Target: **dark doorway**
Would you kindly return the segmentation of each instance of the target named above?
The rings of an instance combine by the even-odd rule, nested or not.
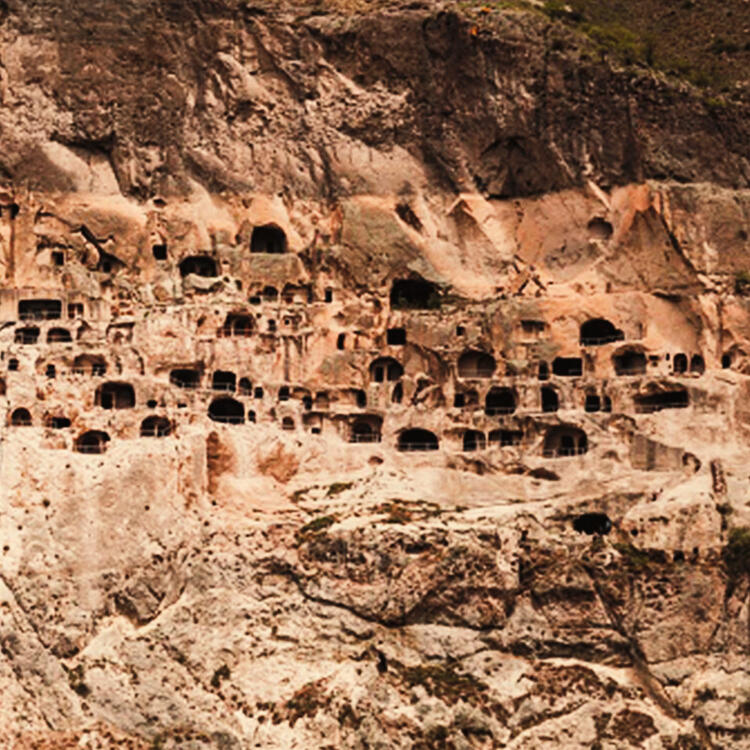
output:
[[[222,423],[236,424],[244,422],[244,405],[232,398],[225,397],[216,399],[210,404],[208,415],[211,420]]]
[[[580,329],[580,342],[582,346],[593,346],[602,345],[623,340],[624,336],[623,332],[615,327],[610,321],[601,318],[597,318],[588,321],[583,324]]]
[[[541,401],[542,411],[549,413],[558,411],[559,407],[559,398],[555,389],[550,387],[543,387],[541,390]]]
[[[166,417],[153,415],[146,418],[141,422],[140,433],[141,437],[164,437],[170,435],[172,430],[172,424]]]
[[[103,384],[97,388],[95,398],[95,405],[105,409],[116,409],[131,408],[135,406],[135,392],[133,386],[127,383],[117,382],[109,382]]]
[[[214,277],[218,276],[218,269],[216,261],[210,256],[201,255],[197,256],[191,256],[182,260],[179,265],[180,275],[184,277],[190,274],[194,274],[203,277]]]
[[[286,252],[286,238],[285,234],[281,228],[274,224],[269,224],[261,226],[254,227],[251,238],[251,253],[260,253],[281,254]]]
[[[427,430],[415,428],[406,430],[400,434],[398,441],[398,450],[406,452],[413,451],[426,451],[437,450],[439,446],[438,439],[435,434]]]
[[[440,305],[440,297],[437,285],[421,279],[401,279],[393,282],[390,294],[390,304],[393,309],[437,309]]]
[[[514,390],[508,387],[493,387],[488,392],[485,399],[485,413],[490,416],[504,414],[512,414],[516,408],[516,395]]]
[[[612,523],[608,516],[603,513],[590,512],[582,514],[575,518],[573,522],[573,527],[576,532],[592,535],[596,534],[603,535],[609,534],[612,528]]]
[[[552,369],[553,375],[575,377],[582,375],[583,369],[582,359],[577,357],[558,357],[553,362]]]
[[[96,430],[91,430],[84,433],[77,438],[75,442],[75,450],[80,453],[95,454],[101,454],[106,451],[107,443],[110,439],[109,435],[105,432]]]

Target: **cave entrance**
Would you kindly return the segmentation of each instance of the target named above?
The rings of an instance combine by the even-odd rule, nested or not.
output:
[[[105,409],[118,409],[131,408],[135,406],[135,392],[133,386],[127,383],[117,382],[108,382],[98,387],[95,396],[95,405]]]
[[[286,236],[283,230],[275,224],[268,224],[253,228],[251,239],[251,253],[282,254],[286,252]]]

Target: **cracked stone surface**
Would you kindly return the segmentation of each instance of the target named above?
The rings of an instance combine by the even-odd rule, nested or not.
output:
[[[490,7],[479,22],[453,6],[385,3],[365,13],[315,6],[209,0],[0,2],[0,682],[0,746],[16,750],[322,748],[687,750],[750,747],[750,543],[736,547],[750,521],[750,98],[741,88],[719,108],[698,90],[643,69],[618,68],[540,13]]]

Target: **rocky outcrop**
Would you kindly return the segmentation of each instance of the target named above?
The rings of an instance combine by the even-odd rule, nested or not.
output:
[[[487,9],[474,17],[455,7],[386,6],[363,13],[231,3],[14,3],[2,18],[0,141],[0,394],[5,416],[0,432],[0,744],[7,747],[252,748],[696,748],[749,746],[747,662],[750,541],[747,382],[750,371],[750,201],[746,102],[741,92],[718,105],[693,88],[644,69],[611,67],[585,40],[533,10]]]

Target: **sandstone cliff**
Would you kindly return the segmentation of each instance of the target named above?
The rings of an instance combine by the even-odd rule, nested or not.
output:
[[[575,31],[531,8],[388,5],[363,9],[236,2],[6,0],[0,14],[0,401],[0,746],[12,748],[664,748],[750,748],[750,406],[750,101],[741,84],[720,98],[647,67],[619,65]]]

